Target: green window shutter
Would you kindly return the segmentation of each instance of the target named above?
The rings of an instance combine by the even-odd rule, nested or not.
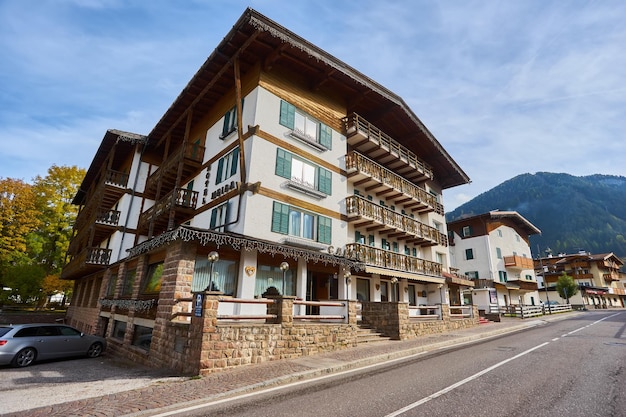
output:
[[[375,239],[374,235],[369,235],[368,238],[368,243],[370,246],[374,246],[375,244]]]
[[[280,111],[280,118],[279,123],[284,126],[288,128],[293,130],[295,126],[295,107],[289,103],[281,100]]]
[[[355,243],[361,243],[361,238],[362,236],[360,232],[359,231],[355,231]]]
[[[330,244],[331,242],[332,220],[329,218],[321,216],[318,216],[318,241],[322,243]]]
[[[218,162],[218,166],[216,176],[216,181],[215,183],[216,185],[220,183],[222,178],[222,174],[224,162],[224,158],[221,158]]]
[[[238,147],[233,150],[233,155],[232,159],[230,176],[234,175],[237,171],[239,164],[239,155],[240,151],[239,147]]]
[[[209,229],[214,229],[216,225],[217,216],[217,212],[218,212],[217,208],[214,208],[211,213],[210,225]]]
[[[273,202],[273,211],[271,227],[271,231],[283,234],[288,234],[289,226],[289,206],[278,202]]]
[[[277,175],[289,179],[291,178],[291,164],[292,156],[290,153],[283,150],[279,148],[277,151],[275,173]]]
[[[330,171],[323,168],[319,167],[317,171],[318,171],[318,190],[328,195],[332,195],[332,175]]]
[[[230,119],[231,112],[229,111],[225,114],[223,126],[222,133],[220,137],[223,138],[229,133]]]
[[[383,238],[381,241],[381,248],[384,249],[388,249],[388,245],[387,240]]]
[[[319,139],[319,143],[328,149],[332,149],[332,131],[330,127],[324,124],[320,123]]]

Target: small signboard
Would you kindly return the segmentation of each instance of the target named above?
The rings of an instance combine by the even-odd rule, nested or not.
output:
[[[195,295],[194,308],[194,316],[197,317],[202,317],[203,303],[203,294],[199,293]]]

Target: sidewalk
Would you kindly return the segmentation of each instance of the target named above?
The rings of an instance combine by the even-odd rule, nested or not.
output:
[[[294,359],[273,361],[223,371],[200,378],[191,378],[183,381],[154,384],[147,387],[96,397],[46,406],[9,414],[5,416],[51,417],[56,416],[131,416],[136,417],[147,416],[216,399],[333,373],[362,367],[373,364],[458,345],[526,329],[552,321],[575,317],[583,313],[572,312],[524,320],[513,318],[504,318],[498,323],[481,324],[473,328],[423,337],[405,341],[383,341],[364,344],[357,347],[333,352]]]

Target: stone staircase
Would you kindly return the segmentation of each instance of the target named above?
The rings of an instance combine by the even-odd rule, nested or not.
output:
[[[359,329],[357,331],[357,344],[371,343],[383,341],[391,339],[378,332],[374,329],[367,325],[360,324],[358,325]]]

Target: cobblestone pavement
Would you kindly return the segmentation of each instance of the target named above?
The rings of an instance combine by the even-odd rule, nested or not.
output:
[[[223,371],[199,378],[187,378],[157,382],[146,387],[118,392],[100,396],[44,406],[2,415],[9,416],[49,417],[58,416],[68,417],[75,416],[130,416],[139,417],[201,402],[311,378],[326,374],[347,370],[447,347],[521,330],[543,324],[547,321],[570,318],[582,313],[574,312],[539,318],[522,320],[513,318],[505,318],[499,323],[482,324],[473,328],[433,335],[405,341],[382,341],[364,344],[354,348],[294,359],[272,361]]]

